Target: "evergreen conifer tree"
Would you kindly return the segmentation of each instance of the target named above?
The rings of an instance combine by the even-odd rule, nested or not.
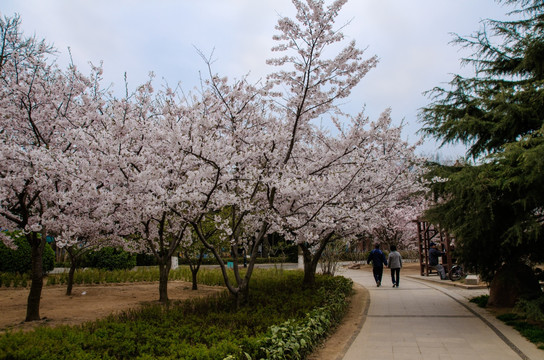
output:
[[[468,37],[456,37],[457,44],[474,49],[472,57],[463,59],[464,63],[474,65],[475,73],[471,77],[454,76],[448,89],[436,88],[431,91],[432,103],[422,110],[423,133],[447,143],[461,142],[468,146],[466,163],[450,167],[434,166],[430,176],[446,180],[433,183],[432,190],[439,202],[425,214],[428,220],[439,225],[456,236],[458,240],[456,254],[459,259],[480,273],[485,280],[494,280],[491,284],[490,303],[500,305],[511,305],[521,296],[535,296],[541,293],[538,283],[527,266],[544,260],[544,137],[544,2],[540,0],[503,0],[502,3],[517,6],[511,15],[517,19],[507,21],[485,20],[483,29]]]

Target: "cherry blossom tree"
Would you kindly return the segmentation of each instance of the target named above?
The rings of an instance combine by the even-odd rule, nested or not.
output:
[[[269,114],[268,108],[269,104],[265,97],[267,89],[251,85],[245,77],[230,84],[227,79],[216,76],[210,73],[210,78],[206,82],[206,89],[202,93],[202,99],[198,102],[200,110],[195,114],[206,114],[198,126],[191,129],[190,144],[185,151],[201,161],[200,172],[200,182],[205,184],[201,199],[195,198],[192,203],[200,212],[191,222],[193,229],[206,248],[214,254],[221,268],[226,286],[236,299],[238,306],[248,299],[249,285],[258,251],[258,247],[272,227],[266,189],[274,170],[274,143],[281,134],[275,127],[278,121]],[[210,214],[214,216],[214,221],[219,231],[217,235],[230,246],[229,253],[234,259],[234,283],[229,279],[227,266],[223,258],[221,248],[210,242],[205,234],[204,227]],[[240,272],[238,257],[240,249],[249,249],[252,244],[245,275]]]
[[[6,113],[1,118],[2,153],[7,160],[0,165],[2,201],[0,226],[23,228],[36,250],[37,261],[47,233],[54,234],[59,244],[68,248],[79,241],[98,246],[105,241],[123,241],[134,249],[154,253],[160,268],[159,301],[168,302],[167,286],[172,257],[183,244],[191,242],[191,231],[219,262],[227,288],[235,297],[238,305],[248,300],[250,282],[259,248],[268,233],[279,233],[300,245],[305,258],[305,283],[313,284],[317,263],[325,246],[334,239],[353,237],[377,222],[386,210],[403,201],[401,196],[417,189],[414,179],[420,172],[412,148],[400,139],[401,128],[392,126],[389,112],[385,111],[379,119],[371,121],[362,114],[352,116],[343,112],[340,105],[377,61],[376,56],[365,59],[353,40],[335,53],[345,38],[334,26],[334,21],[346,0],[336,0],[329,7],[319,0],[293,1],[297,14],[295,19],[279,18],[273,51],[282,53],[267,62],[280,68],[261,83],[251,84],[246,77],[232,81],[212,73],[210,59],[203,58],[210,69],[208,77],[197,92],[186,94],[166,86],[156,92],[151,80],[131,92],[127,89],[125,98],[114,98],[100,91],[100,68],[94,68],[94,76],[86,78],[73,66],[65,73],[45,61],[51,49],[36,42],[12,41],[19,54],[2,56],[2,110]],[[234,259],[234,282],[229,278],[223,248],[226,242]],[[315,125],[322,118],[336,123],[334,135]],[[250,253],[245,273],[239,269],[239,250]],[[36,304],[36,290],[31,289],[32,303]],[[41,291],[41,272],[35,280]],[[40,318],[38,312],[26,319]]]
[[[72,176],[73,172],[66,172],[67,164],[79,164],[79,159],[85,157],[85,146],[79,143],[81,130],[91,128],[98,114],[96,101],[98,92],[92,79],[81,75],[73,65],[63,72],[54,63],[54,49],[43,41],[39,41],[35,38],[25,38],[19,29],[20,19],[16,16],[0,20],[0,34],[1,44],[0,55],[0,134],[1,138],[0,151],[2,161],[0,165],[0,227],[4,229],[22,228],[31,247],[32,265],[32,281],[28,299],[26,321],[40,320],[39,306],[43,283],[42,256],[47,234],[60,234],[59,227],[70,228],[73,222],[58,223],[61,216],[60,210],[79,201],[74,195],[78,180]],[[2,241],[9,243],[10,239],[0,234]]]
[[[125,98],[112,98],[104,112],[104,116],[101,126],[94,135],[92,140],[100,175],[96,180],[107,194],[106,208],[111,209],[108,216],[112,224],[112,231],[119,237],[126,239],[125,245],[131,247],[136,251],[144,251],[154,255],[159,265],[159,301],[165,303],[169,302],[167,288],[172,256],[176,254],[181,244],[189,235],[187,218],[179,215],[192,203],[190,196],[195,187],[189,186],[190,178],[199,169],[199,163],[179,149],[185,145],[190,118],[184,114],[186,108],[178,98],[177,92],[167,87],[156,92],[152,85],[153,75],[148,82],[140,86],[133,92],[128,91],[128,84]]]
[[[352,90],[377,63],[376,56],[363,60],[363,51],[357,48],[353,40],[332,58],[324,58],[326,54],[342,42],[344,37],[340,31],[333,28],[335,18],[346,1],[340,0],[325,8],[323,1],[293,1],[297,11],[296,19],[281,18],[276,28],[281,33],[273,38],[280,43],[272,50],[286,54],[268,62],[282,69],[268,78],[278,89],[277,110],[290,132],[283,151],[281,174],[272,188],[273,200],[272,206],[282,221],[282,226],[301,247],[305,264],[305,283],[312,285],[319,257],[329,241],[337,237],[354,236],[361,232],[361,228],[376,220],[379,209],[393,205],[396,192],[408,190],[418,172],[414,167],[417,162],[412,148],[400,139],[400,128],[391,127],[390,111],[386,111],[375,122],[371,122],[362,114],[355,116],[344,114],[339,106],[341,100],[349,96]],[[332,136],[316,129],[315,120],[328,116],[337,126],[338,136]]]
[[[86,254],[106,246],[120,247],[131,250],[124,238],[116,235],[117,225],[111,215],[117,210],[110,201],[111,185],[106,186],[103,179],[107,179],[108,174],[104,170],[100,159],[102,152],[97,152],[93,141],[105,119],[105,110],[108,106],[108,94],[101,90],[102,74],[101,67],[92,66],[92,75],[88,78],[84,78],[78,75],[76,67],[71,65],[71,77],[79,76],[87,90],[75,107],[74,116],[79,113],[80,119],[87,119],[81,125],[70,130],[71,138],[71,147],[77,149],[77,152],[65,152],[62,157],[56,157],[52,160],[56,167],[59,174],[63,174],[63,182],[57,182],[55,186],[55,200],[49,202],[49,215],[43,220],[47,227],[49,235],[54,236],[56,247],[66,250],[70,258],[70,268],[68,277],[66,294],[71,295],[75,271],[78,267],[82,257]]]
[[[393,206],[384,210],[381,217],[381,221],[374,225],[371,230],[371,234],[375,241],[388,246],[394,245],[399,249],[413,250],[417,249],[417,229],[415,221],[422,215],[425,208],[426,201],[421,196],[410,194],[402,198]]]
[[[294,236],[294,240],[298,243],[303,255],[305,273],[304,284],[313,285],[315,272],[322,253],[330,242],[338,239],[351,240],[381,221],[382,214],[390,208],[402,206],[403,200],[399,195],[413,192],[419,189],[417,178],[422,174],[417,165],[418,160],[414,153],[414,148],[400,139],[401,127],[391,127],[390,111],[385,111],[378,121],[372,123],[361,116],[354,120],[347,133],[340,130],[340,135],[330,139],[320,138],[324,146],[315,145],[311,148],[321,154],[327,154],[327,150],[336,162],[330,167],[317,163],[320,167],[300,176],[300,180],[306,184],[312,181],[316,182],[304,196],[290,201],[290,210],[285,218],[285,225]],[[296,184],[296,188],[301,189],[302,185]]]
[[[280,44],[272,49],[287,55],[267,61],[282,68],[269,76],[266,85],[259,89],[242,80],[229,85],[227,79],[210,74],[208,97],[199,104],[205,104],[207,121],[214,120],[200,130],[207,134],[199,137],[220,141],[219,149],[196,147],[199,151],[190,150],[212,169],[207,178],[216,181],[202,204],[202,209],[227,209],[230,215],[227,219],[217,218],[217,222],[230,242],[235,259],[234,270],[237,286],[230,285],[220,252],[204,240],[197,220],[191,223],[205,245],[214,253],[222,267],[227,287],[236,296],[246,297],[257,248],[267,232],[277,231],[300,244],[305,254],[307,283],[312,284],[319,257],[327,243],[336,236],[355,236],[365,224],[372,223],[381,209],[392,205],[399,192],[411,190],[410,185],[418,174],[413,148],[400,140],[400,128],[392,127],[388,110],[373,124],[361,114],[353,117],[342,113],[339,103],[377,62],[376,56],[363,61],[361,52],[352,41],[330,60],[323,57],[327,50],[343,40],[343,34],[333,29],[334,20],[345,1],[337,1],[325,9],[323,1],[306,1],[293,1],[297,11],[296,19],[280,18],[277,28],[281,34],[274,37]],[[236,258],[239,246],[248,248],[249,243],[253,245],[248,270],[244,278],[239,275]],[[315,126],[314,121],[325,116],[336,122],[340,135],[333,136]],[[343,125],[341,119],[347,119],[350,123]]]

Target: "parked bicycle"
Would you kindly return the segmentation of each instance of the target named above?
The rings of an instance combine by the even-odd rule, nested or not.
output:
[[[448,276],[451,281],[456,281],[462,279],[466,277],[466,275],[462,266],[458,264],[454,264],[448,273]]]

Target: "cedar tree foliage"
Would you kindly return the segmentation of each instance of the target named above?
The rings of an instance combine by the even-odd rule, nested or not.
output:
[[[427,218],[455,235],[458,239],[457,254],[464,263],[475,269],[489,281],[501,266],[518,262],[530,263],[544,260],[543,235],[542,231],[544,195],[542,191],[544,178],[543,164],[544,154],[543,131],[544,97],[543,87],[544,71],[544,3],[539,0],[501,1],[515,7],[508,21],[485,20],[483,29],[468,37],[457,37],[454,42],[474,50],[472,57],[463,59],[464,64],[474,65],[474,75],[470,77],[455,75],[451,81],[449,89],[435,88],[431,92],[433,102],[422,110],[423,133],[447,143],[460,142],[468,146],[467,162],[450,167],[434,166],[431,176],[440,180],[433,183],[432,188],[437,204],[426,213]]]

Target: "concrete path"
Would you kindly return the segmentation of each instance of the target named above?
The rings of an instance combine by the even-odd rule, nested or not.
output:
[[[414,279],[401,275],[400,288],[392,288],[389,272],[385,268],[382,287],[377,288],[371,272],[362,270],[350,270],[344,269],[339,274],[351,278],[368,289],[370,293],[370,303],[360,332],[353,340],[342,359],[347,360],[363,359],[370,360],[420,360],[517,360],[521,359],[544,360],[544,352],[523,338],[514,330],[488,314],[486,310],[468,302],[469,298],[487,293],[487,289],[479,290],[470,290],[438,284],[420,279]]]

